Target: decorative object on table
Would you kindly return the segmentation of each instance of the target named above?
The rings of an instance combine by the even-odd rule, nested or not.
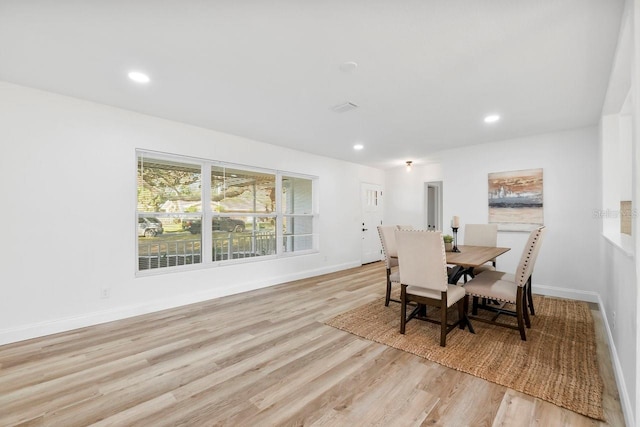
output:
[[[534,295],[537,311],[533,318],[528,341],[521,341],[519,335],[508,329],[489,324],[476,327],[476,335],[462,330],[453,330],[447,338],[447,347],[440,347],[437,337],[439,326],[428,322],[408,322],[404,336],[398,332],[398,318],[401,307],[397,303],[381,309],[383,299],[375,300],[336,316],[323,323],[363,338],[414,354],[423,358],[549,402],[595,419],[604,420],[603,399],[603,382],[599,371],[594,320],[587,302]],[[429,311],[429,316],[437,320],[440,316],[438,308]],[[479,315],[493,317],[495,313],[482,311]],[[516,318],[507,316],[505,320],[516,324]],[[455,316],[455,310],[452,306],[450,315]],[[562,358],[557,355],[571,355]]]
[[[443,235],[443,239],[445,246],[445,251],[450,252],[452,251],[453,245],[453,238],[452,236],[447,234],[448,235]]]
[[[543,217],[543,168],[526,170],[490,173],[488,175],[488,195],[489,223],[497,223],[500,231],[530,231],[544,224]]]
[[[451,226],[453,233],[453,247],[450,252],[460,252],[460,251],[457,246],[457,232],[459,228],[460,222],[459,216],[453,216],[453,218],[451,222]]]

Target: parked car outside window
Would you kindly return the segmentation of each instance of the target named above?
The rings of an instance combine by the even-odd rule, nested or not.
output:
[[[150,237],[154,237],[157,235],[163,234],[164,231],[162,223],[156,218],[152,217],[138,217],[138,236]]]
[[[225,217],[218,218],[212,218],[212,231],[241,232],[245,231],[246,226],[244,221],[236,219]],[[183,229],[189,231],[193,234],[200,234],[202,225],[200,220],[190,220],[183,222]]]

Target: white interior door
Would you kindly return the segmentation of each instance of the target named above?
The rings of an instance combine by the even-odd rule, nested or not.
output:
[[[381,260],[382,258],[382,249],[377,230],[377,226],[382,224],[383,201],[382,196],[382,188],[378,185],[363,183],[361,187],[362,221],[362,263],[364,264]]]

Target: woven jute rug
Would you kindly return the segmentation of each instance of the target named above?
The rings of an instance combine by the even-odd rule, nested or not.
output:
[[[392,302],[389,307],[385,307],[383,298],[341,314],[329,320],[326,324],[376,342],[409,352],[440,364],[541,399],[595,419],[604,420],[602,405],[603,382],[600,376],[597,362],[594,323],[588,306],[585,302],[534,296],[536,315],[532,317],[532,326],[527,331],[527,341],[521,341],[519,331],[479,322],[472,322],[476,334],[457,328],[448,334],[445,348],[439,346],[439,325],[414,319],[407,323],[405,336],[399,333],[400,315],[400,304]],[[429,317],[439,318],[438,309],[427,308]],[[516,318],[500,315],[500,321],[516,323]],[[457,312],[453,306],[448,316],[452,320],[457,319]]]

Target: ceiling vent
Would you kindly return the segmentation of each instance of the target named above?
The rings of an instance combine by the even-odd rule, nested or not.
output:
[[[331,108],[332,111],[339,113],[341,113],[353,110],[359,107],[358,106],[358,105],[352,102],[347,102],[345,103],[336,105],[332,107]]]

